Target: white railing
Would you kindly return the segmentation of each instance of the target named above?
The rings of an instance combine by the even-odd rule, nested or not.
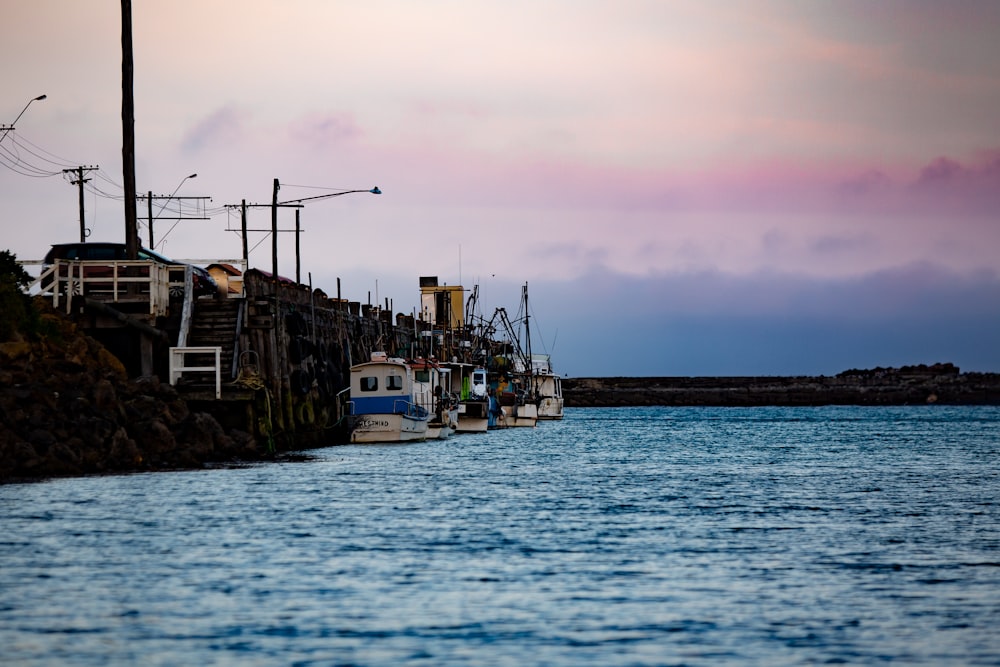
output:
[[[183,271],[184,266],[169,266],[147,261],[91,261],[58,260],[44,271],[28,286],[29,291],[36,287],[43,292],[52,295],[54,308],[58,308],[64,300],[67,313],[71,309],[72,296],[86,296],[110,302],[148,300],[150,315],[165,315],[168,309],[170,289],[179,287],[183,289],[183,281],[170,282],[170,271]]]
[[[168,280],[168,296],[171,289],[177,292],[184,287],[183,276],[184,265],[205,266],[216,264],[227,264],[239,270],[240,275],[226,275],[225,284],[228,298],[243,298],[244,275],[248,267],[244,259],[182,259],[168,266],[168,273],[178,279]],[[110,267],[115,264],[128,265],[125,261],[120,262],[87,260],[57,260],[56,265],[46,266],[43,260],[17,260],[31,275],[39,274],[27,288],[30,293],[52,293],[52,286],[47,280],[57,275],[55,266],[61,264],[63,268],[58,271],[63,274],[57,282],[64,286],[69,280],[67,266],[71,264],[101,267]],[[139,264],[146,265],[148,261],[140,261]],[[144,276],[137,279],[142,281],[147,280]],[[76,281],[75,286],[79,287],[80,283]],[[95,279],[91,282],[102,282]],[[41,283],[46,280],[44,287]],[[74,277],[78,277],[78,272]]]
[[[216,399],[221,399],[221,347],[216,346],[212,347],[171,347],[169,359],[169,384],[175,386],[183,374],[187,372],[199,372],[214,371],[215,377],[215,393]],[[214,355],[214,365],[189,366],[185,365],[187,355],[210,355]]]

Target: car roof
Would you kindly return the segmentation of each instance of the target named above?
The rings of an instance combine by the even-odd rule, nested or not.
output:
[[[79,248],[90,247],[124,249],[126,244],[117,242],[101,241],[93,241],[89,242],[72,242],[52,244],[51,248],[46,255],[45,261],[49,261],[56,255],[58,251],[69,248]],[[140,246],[138,252],[168,264],[177,264],[179,263],[156,252]]]

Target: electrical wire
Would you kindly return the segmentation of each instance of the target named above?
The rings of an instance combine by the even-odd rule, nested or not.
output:
[[[62,175],[67,182],[71,181],[70,171],[78,167],[80,163],[72,161],[51,152],[20,135],[9,132],[0,148],[0,166],[19,175],[32,178],[49,178]],[[97,168],[93,168],[91,177],[85,180],[84,189],[94,197],[94,207],[96,212],[96,197],[124,202],[124,186]],[[201,208],[202,217],[210,219],[227,212],[228,206],[222,205]],[[155,217],[159,217],[165,212],[172,215],[180,216],[183,212],[183,205],[180,201],[172,205],[169,200]],[[141,217],[137,217],[137,223],[147,225]],[[47,167],[48,165],[59,167],[58,171]],[[104,182],[103,186],[95,182],[98,178]],[[180,220],[166,232],[169,234]],[[316,186],[288,186],[310,188]]]
[[[12,149],[5,146],[0,147],[0,162],[4,167],[21,175],[32,177],[46,178],[58,175],[62,171],[52,171],[31,163],[25,160],[18,150],[18,146],[11,141]]]
[[[43,155],[39,151],[52,155],[24,138],[20,135],[11,133],[6,136],[11,139],[0,147],[0,162],[5,167],[23,176],[48,178],[60,174],[62,170],[54,171],[43,164],[47,163],[61,167],[66,163],[56,162]],[[26,156],[31,156],[41,161],[43,166],[36,163]]]
[[[58,156],[52,154],[19,135],[12,135],[14,137],[11,143],[18,148],[46,163],[62,168],[74,166],[73,164]],[[56,160],[49,159],[50,157]]]
[[[57,175],[61,172],[49,172],[38,169],[30,165],[21,164],[18,160],[12,160],[4,155],[0,155],[0,165],[9,170],[20,175],[33,178],[49,178]]]
[[[43,160],[55,165],[62,167],[71,167],[79,163],[74,163],[52,153],[32,142],[22,135],[16,135],[14,143],[21,145],[26,144],[36,150],[30,152]],[[54,159],[50,160],[38,154],[42,153]]]

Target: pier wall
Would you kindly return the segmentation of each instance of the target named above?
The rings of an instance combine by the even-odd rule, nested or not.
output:
[[[347,441],[348,392],[351,364],[369,360],[373,351],[407,355],[414,351],[420,333],[430,325],[376,306],[327,297],[325,292],[286,280],[275,281],[270,275],[252,269],[245,274],[242,309],[233,334],[236,340],[229,380],[220,401],[205,395],[205,389],[181,391],[222,423],[234,425],[242,421],[246,429],[276,449],[303,447]]]
[[[1000,374],[982,373],[945,373],[921,372],[905,373],[888,371],[877,373],[842,374],[837,376],[662,377],[564,378],[562,385],[567,407],[662,406],[784,406],[946,404],[1000,404]]]

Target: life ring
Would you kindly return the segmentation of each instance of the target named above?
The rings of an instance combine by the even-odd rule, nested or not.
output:
[[[306,325],[305,318],[301,312],[297,311],[292,311],[286,315],[286,325],[291,336],[298,336],[304,334],[306,330]]]
[[[308,426],[315,423],[315,411],[311,400],[305,400],[300,402],[297,408],[297,418],[300,424]]]
[[[309,394],[312,384],[312,379],[311,374],[308,369],[298,369],[293,371],[290,377],[290,384],[292,390],[301,395]]]
[[[317,386],[321,396],[325,398],[334,394],[337,389],[334,382],[334,372],[331,365],[327,362],[322,362],[316,365],[315,372],[315,378]]]
[[[300,338],[296,336],[290,339],[288,347],[288,351],[289,361],[293,364],[301,364],[303,357],[302,348]]]

